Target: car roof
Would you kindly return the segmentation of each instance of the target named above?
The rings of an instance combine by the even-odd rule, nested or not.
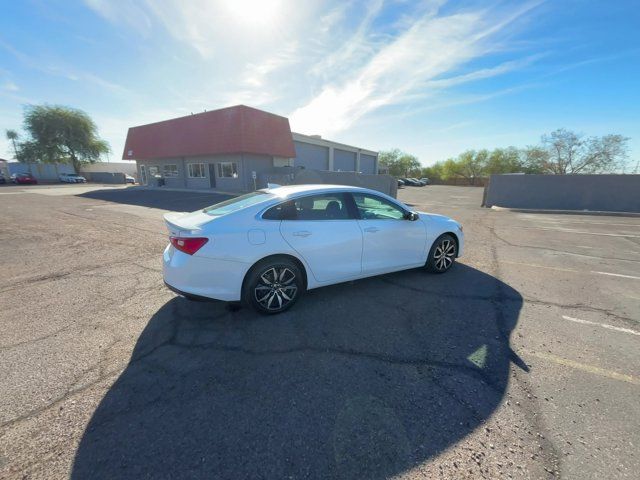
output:
[[[301,185],[289,185],[263,189],[262,191],[276,195],[280,197],[286,197],[298,194],[309,193],[319,193],[343,191],[358,191],[378,193],[372,190],[356,186],[342,185],[312,184],[303,184]]]

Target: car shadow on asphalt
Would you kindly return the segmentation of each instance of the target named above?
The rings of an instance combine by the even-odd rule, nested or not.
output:
[[[95,190],[77,195],[79,197],[110,202],[126,204],[173,211],[190,212],[233,198],[233,195],[224,194],[213,192],[209,193],[176,191],[166,190],[148,190],[131,187],[124,189],[113,189]]]
[[[509,337],[518,320],[523,298],[517,291],[492,276],[460,263],[445,275],[432,275],[418,269],[309,291],[290,311],[274,316],[261,316],[248,309],[230,310],[224,304],[190,302],[177,296],[155,312],[137,342],[129,364],[102,400],[85,431],[76,454],[72,478],[360,478],[379,479],[391,477],[423,463],[473,432],[497,409],[506,391],[511,362],[528,369],[510,348]]]

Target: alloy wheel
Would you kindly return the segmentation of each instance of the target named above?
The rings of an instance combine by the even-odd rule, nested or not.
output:
[[[434,252],[434,264],[435,268],[439,271],[443,271],[448,269],[452,264],[454,260],[456,253],[456,248],[455,244],[451,239],[445,238],[438,244]]]
[[[254,289],[254,296],[256,301],[264,308],[269,311],[274,311],[281,310],[294,300],[298,292],[298,288],[295,282],[296,276],[294,272],[289,268],[285,266],[275,266],[268,268],[262,272],[258,278],[258,282]]]

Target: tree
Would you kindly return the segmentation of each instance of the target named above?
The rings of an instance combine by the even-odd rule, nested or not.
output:
[[[12,142],[12,144],[14,151],[14,156],[17,160],[18,156],[18,151],[16,143],[16,141],[19,137],[18,133],[14,130],[8,128],[5,132],[6,138]]]
[[[489,150],[482,150],[478,151],[470,150],[461,154],[455,159],[449,159],[443,163],[443,179],[449,179],[459,177],[465,178],[470,185],[476,185],[476,179],[485,176],[487,161],[489,154]]]
[[[380,165],[387,168],[390,175],[397,177],[406,177],[418,171],[421,166],[419,160],[413,155],[403,152],[396,148],[394,149],[380,152],[378,157]]]
[[[77,172],[82,164],[95,162],[99,160],[101,155],[110,152],[109,144],[98,137],[96,125],[86,113],[80,110],[62,106],[39,105],[25,107],[24,128],[29,135],[29,139],[20,143],[17,152],[17,157],[20,161],[33,162],[41,161],[51,163],[63,161],[71,163]]]
[[[430,179],[430,181],[435,182],[439,181],[443,179],[443,162],[437,162],[430,166],[422,168],[421,173],[421,177],[425,177]]]
[[[511,173],[519,173],[525,170],[524,161],[523,163],[521,151],[515,147],[509,147],[505,148],[496,148],[489,153],[485,168],[485,175]]]
[[[403,154],[399,161],[400,167],[404,172],[404,176],[419,175],[421,165],[418,159],[414,155],[408,154]]]
[[[523,151],[525,173],[539,173],[537,174],[547,173],[544,166],[549,162],[549,152],[544,148],[540,146],[528,146]]]
[[[601,137],[592,137],[586,138],[580,134],[564,129],[558,129],[542,137],[540,147],[530,147],[527,151],[530,161],[545,173],[559,174],[604,173],[619,170],[624,164],[627,157],[627,146],[628,138],[618,135],[608,135]]]

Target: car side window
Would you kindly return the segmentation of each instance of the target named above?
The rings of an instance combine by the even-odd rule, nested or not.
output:
[[[311,195],[284,202],[269,209],[263,214],[262,218],[268,220],[315,220],[320,221],[325,220],[348,220],[350,217],[346,202],[346,196],[342,193],[326,194]]]
[[[295,220],[297,217],[297,212],[295,209],[295,205],[293,201],[286,201],[268,209],[262,216],[263,219],[268,220]]]
[[[400,220],[404,219],[406,213],[404,209],[393,203],[381,197],[375,195],[359,193],[352,193],[357,208],[360,214],[360,218],[364,220],[372,219],[381,220]]]

